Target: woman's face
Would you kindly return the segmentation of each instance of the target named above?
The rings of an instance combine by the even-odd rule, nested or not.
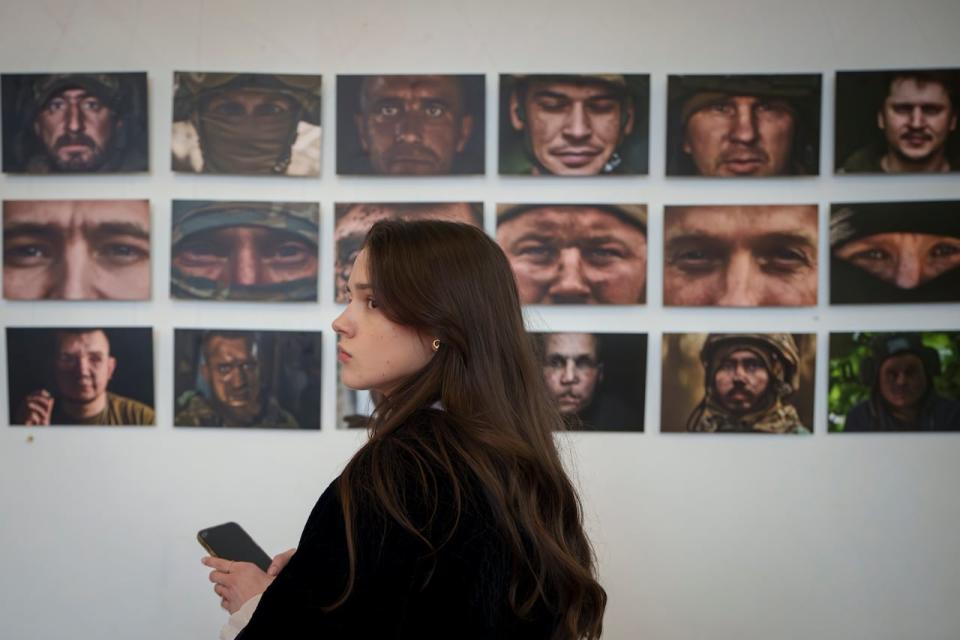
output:
[[[423,335],[413,328],[393,322],[384,315],[377,302],[377,295],[370,286],[367,250],[362,250],[356,258],[347,285],[347,307],[331,324],[338,337],[338,360],[341,366],[341,377],[344,385],[353,389],[368,389],[388,395],[405,379],[423,368],[434,354],[431,346],[432,338]]]

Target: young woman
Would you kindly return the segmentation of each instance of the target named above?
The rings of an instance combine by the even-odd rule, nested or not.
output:
[[[370,421],[370,438],[320,498],[308,521],[296,553],[279,556],[270,572],[287,563],[274,579],[251,565],[207,558],[216,591],[231,612],[269,584],[258,603],[253,599],[243,609],[257,608],[238,638],[432,638],[577,640],[599,638],[606,596],[596,579],[591,549],[583,530],[579,500],[563,469],[551,434],[564,424],[545,387],[530,336],[525,331],[513,275],[499,247],[478,228],[454,223],[383,221],[373,226],[349,276],[347,309],[334,321],[343,381],[348,387],[375,390],[381,398]]]

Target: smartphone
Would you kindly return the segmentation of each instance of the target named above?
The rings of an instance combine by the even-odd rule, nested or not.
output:
[[[210,555],[228,560],[250,562],[266,572],[272,560],[241,526],[234,522],[229,522],[220,525],[204,529],[198,532],[198,540]]]

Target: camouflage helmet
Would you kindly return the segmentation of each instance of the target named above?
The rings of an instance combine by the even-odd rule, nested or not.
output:
[[[790,386],[792,391],[796,391],[799,386],[799,365],[800,357],[799,350],[791,334],[787,333],[711,333],[707,337],[701,349],[700,358],[704,368],[708,373],[714,371],[713,360],[718,350],[725,346],[734,346],[741,345],[746,349],[757,347],[772,355],[783,367],[783,382]]]
[[[68,88],[81,88],[98,97],[112,110],[117,113],[128,111],[130,99],[130,90],[119,74],[101,73],[56,73],[38,75],[30,87],[30,91],[24,92],[22,99],[27,103],[22,105],[29,114],[31,121],[35,114],[51,97]]]
[[[281,93],[295,101],[302,109],[300,120],[319,126],[321,106],[321,84],[318,76],[290,74],[231,73],[174,72],[174,121],[188,120],[202,99],[218,92],[236,89]]]
[[[317,245],[319,239],[318,220],[318,208],[315,203],[303,202],[204,202],[178,201],[174,207],[171,245],[175,245],[185,238],[195,233],[213,229],[238,226],[254,226],[280,230],[295,234]]]
[[[295,235],[315,246],[318,242],[319,233],[318,226],[319,208],[316,203],[298,202],[236,202],[174,201],[171,246],[175,257],[180,243],[199,233],[240,226],[276,230]],[[317,297],[317,273],[287,281],[262,284],[236,284],[231,281],[221,281],[186,272],[173,263],[171,267],[171,295],[175,298],[294,301],[315,301]]]

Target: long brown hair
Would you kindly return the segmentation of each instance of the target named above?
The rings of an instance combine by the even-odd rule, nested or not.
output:
[[[349,462],[341,475],[339,489],[346,522],[350,570],[345,592],[334,608],[345,602],[353,588],[356,570],[357,503],[371,504],[429,546],[433,547],[411,520],[401,491],[402,476],[420,478],[426,500],[437,497],[422,474],[425,467],[439,467],[452,487],[456,512],[460,513],[467,472],[490,504],[497,529],[507,542],[511,571],[508,600],[516,615],[528,618],[537,606],[544,606],[558,617],[554,640],[598,639],[607,595],[596,579],[593,552],[583,529],[581,504],[559,458],[551,432],[563,428],[563,421],[545,386],[530,335],[525,330],[514,278],[503,252],[481,229],[451,222],[386,220],[374,224],[365,241],[371,284],[379,306],[388,319],[437,337],[441,345],[428,364],[379,403],[370,423],[370,439]],[[394,433],[413,413],[440,400],[450,427],[423,433],[406,429],[402,439],[417,446],[398,448]]]

